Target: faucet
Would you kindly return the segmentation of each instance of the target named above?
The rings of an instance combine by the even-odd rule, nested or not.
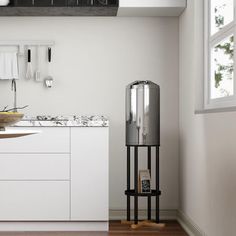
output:
[[[17,93],[16,84],[16,80],[14,79],[12,80],[11,89],[14,93],[14,103],[13,112],[17,112],[17,96],[16,91]]]

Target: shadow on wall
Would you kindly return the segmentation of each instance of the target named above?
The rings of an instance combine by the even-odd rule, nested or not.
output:
[[[225,113],[209,114],[205,116],[204,123],[205,142],[206,180],[207,201],[206,204],[209,216],[214,214],[214,217],[209,217],[207,220],[211,230],[210,235],[235,235],[236,229],[236,214],[235,216],[236,208],[235,204],[236,190],[236,182],[234,181],[236,178],[236,158],[235,160],[236,147],[235,143],[236,137],[236,128],[235,124],[236,116],[236,112]],[[223,228],[218,226],[223,224]]]

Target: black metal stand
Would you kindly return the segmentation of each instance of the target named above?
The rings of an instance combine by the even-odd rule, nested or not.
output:
[[[141,146],[127,146],[127,191],[126,189],[125,193],[127,196],[127,219],[128,223],[131,219],[130,214],[130,200],[132,195],[134,198],[134,223],[138,225],[138,197],[147,197],[147,217],[148,221],[151,221],[151,198],[152,196],[156,197],[156,217],[155,222],[158,223],[160,222],[159,213],[159,198],[161,194],[160,190],[159,189],[159,146],[144,146],[147,147],[147,166],[150,171],[150,175],[151,173],[151,151],[152,147],[156,147],[156,171],[155,175],[156,179],[156,189],[152,189],[151,193],[139,193],[138,190],[138,177],[139,179],[138,172],[138,148]],[[135,148],[134,149],[134,189],[131,189],[130,178],[130,173],[131,147]]]

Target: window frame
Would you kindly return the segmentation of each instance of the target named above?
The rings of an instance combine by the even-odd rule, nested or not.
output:
[[[234,20],[230,23],[223,27],[222,29],[211,36],[211,0],[204,0],[204,109],[224,108],[231,107],[236,107],[236,43],[236,0],[234,0]],[[234,64],[233,90],[234,92],[232,96],[226,96],[226,97],[211,99],[211,75],[212,71],[211,58],[211,51],[212,47],[218,43],[232,34],[234,35]]]

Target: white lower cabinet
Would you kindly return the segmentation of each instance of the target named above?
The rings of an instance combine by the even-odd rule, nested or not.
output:
[[[14,153],[70,153],[70,128],[66,127],[31,127],[27,128],[23,127],[17,127],[18,130],[41,130],[42,132],[38,134],[32,135],[11,139],[0,139],[0,152],[3,153],[7,152]],[[16,129],[15,127],[11,129]]]
[[[108,128],[79,128],[77,129],[72,129],[71,134],[71,200],[71,219],[74,220],[97,221],[108,221],[108,147]]]
[[[70,154],[18,154],[12,153],[14,154],[0,154],[0,180],[70,180]]]
[[[65,220],[69,220],[69,182],[55,181],[56,182],[46,181],[0,181],[0,220],[7,221],[46,221]]]
[[[101,222],[108,222],[108,127],[34,127],[42,133],[34,135],[20,138],[0,140],[0,226],[2,221],[51,221],[82,222],[87,222],[92,221]],[[107,223],[105,225],[103,229],[107,229]],[[24,128],[24,130],[28,129],[32,130],[32,128]]]

